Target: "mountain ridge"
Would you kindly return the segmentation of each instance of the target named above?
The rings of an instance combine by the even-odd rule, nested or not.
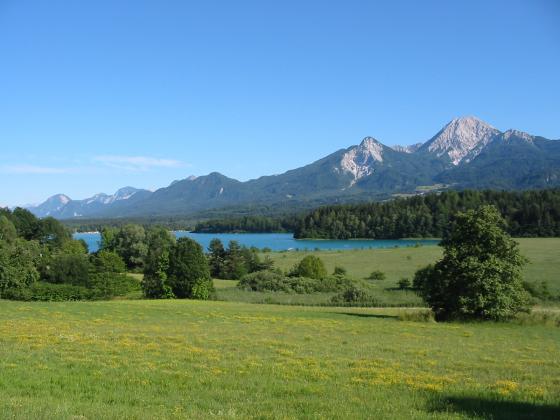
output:
[[[122,188],[112,195],[101,193],[84,200],[73,200],[62,194],[53,195],[43,203],[28,209],[40,217],[52,216],[57,218],[94,217],[120,217],[188,214],[213,209],[250,204],[297,203],[316,201],[324,202],[349,200],[414,193],[434,185],[444,185],[450,188],[495,188],[506,189],[560,187],[560,141],[550,140],[513,129],[502,132],[472,115],[453,119],[427,141],[406,146],[388,146],[371,136],[365,136],[359,144],[338,150],[310,164],[275,175],[268,175],[242,182],[216,172],[203,176],[190,176],[152,192],[131,187]]]

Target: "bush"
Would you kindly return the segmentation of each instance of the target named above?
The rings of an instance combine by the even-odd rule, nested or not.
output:
[[[91,276],[90,281],[90,285],[91,295],[93,299],[105,299],[117,296],[123,296],[131,292],[140,290],[140,286],[137,280],[125,274],[104,272],[102,273],[97,273]]]
[[[345,277],[347,274],[347,270],[343,267],[339,266],[335,266],[333,273],[334,276],[338,276]]]
[[[193,299],[203,300],[207,300],[211,299],[215,297],[215,291],[213,283],[211,280],[204,280],[200,281],[197,281],[193,287],[191,297]]]
[[[30,301],[69,301],[92,300],[92,291],[84,287],[65,284],[55,284],[43,282],[38,282],[25,289],[9,289],[3,297],[13,300]]]
[[[403,277],[397,282],[398,286],[401,290],[405,290],[410,288],[412,284],[411,283],[410,279]]]
[[[317,257],[312,255],[308,255],[295,265],[290,274],[290,276],[297,277],[305,277],[315,279],[321,279],[327,276],[327,272],[324,264],[321,259]]]
[[[374,297],[365,289],[356,284],[352,284],[344,289],[342,292],[335,296],[331,300],[332,305],[346,306],[380,306],[379,301]]]
[[[89,286],[89,276],[91,268],[92,268],[87,255],[71,254],[62,254],[55,257],[52,262],[50,267],[47,271],[46,276],[46,280],[51,283],[62,284],[71,284],[77,286]]]
[[[265,291],[305,294],[320,292],[327,292],[338,291],[348,286],[349,280],[335,277],[331,277],[320,279],[316,279],[304,277],[287,277],[277,272],[269,271],[261,271],[245,275],[238,283],[238,287],[244,290],[252,291],[267,292]]]
[[[368,278],[368,280],[379,280],[379,281],[387,279],[386,278],[386,274],[379,270],[374,270],[370,275]]]
[[[560,300],[560,296],[556,296],[552,295],[549,289],[548,283],[545,281],[538,283],[536,283],[525,281],[523,283],[523,288],[534,298],[543,301],[549,301]]]

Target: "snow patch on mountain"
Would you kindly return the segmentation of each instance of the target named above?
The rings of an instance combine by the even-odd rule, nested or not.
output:
[[[397,145],[391,146],[392,149],[398,152],[409,153],[413,153],[417,151],[423,144],[424,143],[417,143],[411,145],[405,146]]]

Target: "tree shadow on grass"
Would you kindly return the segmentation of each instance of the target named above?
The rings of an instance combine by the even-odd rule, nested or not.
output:
[[[369,318],[391,319],[398,319],[398,316],[394,315],[376,314],[361,313],[355,312],[337,312],[337,314],[352,316],[358,317]]]
[[[453,396],[433,401],[429,411],[437,412],[458,413],[478,418],[497,420],[544,419],[560,419],[560,406],[556,405],[541,405],[524,402],[498,400],[494,400],[472,397],[461,397]]]

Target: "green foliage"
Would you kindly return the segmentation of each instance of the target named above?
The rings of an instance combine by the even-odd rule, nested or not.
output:
[[[523,288],[534,298],[541,301],[556,301],[560,300],[560,295],[553,295],[550,290],[548,282],[544,280],[540,282],[535,282],[523,281]]]
[[[258,271],[244,276],[238,283],[237,287],[243,290],[259,292],[263,292],[267,291],[304,294],[322,292],[332,292],[339,291],[352,283],[349,280],[338,277],[330,277],[319,279],[300,277],[289,277],[285,276],[279,272],[267,271]]]
[[[240,218],[233,218],[215,219],[197,223],[194,231],[198,233],[218,233],[233,232],[237,233],[242,232],[256,233],[275,232],[283,232],[292,231],[294,226],[293,219],[285,217],[281,219],[262,216],[245,216]]]
[[[340,276],[345,277],[347,274],[347,270],[343,267],[339,266],[335,266],[333,273],[334,276]]]
[[[46,280],[51,283],[60,284],[68,284],[87,287],[89,284],[90,271],[93,270],[87,255],[67,254],[60,254],[53,258],[50,268],[46,275]]]
[[[66,228],[53,218],[38,219],[25,209],[16,209],[12,212],[2,208],[0,216],[0,297],[12,299],[31,300],[70,300],[103,299],[124,295],[139,288],[138,282],[123,274],[126,268],[120,256],[107,248],[90,257],[87,253],[87,247],[83,241],[72,240],[70,234]]]
[[[560,236],[560,190],[542,190],[519,192],[493,191],[467,191],[447,191],[440,194],[428,194],[382,202],[350,205],[332,205],[319,208],[311,212],[301,219],[294,232],[296,238],[348,239],[357,238],[388,239],[418,237],[443,237],[449,230],[454,215],[458,212],[477,208],[485,204],[492,204],[497,206],[506,221],[506,231],[515,236],[538,236],[545,237]]]
[[[168,276],[170,252],[175,243],[175,236],[165,229],[160,227],[148,229],[147,238],[147,242],[148,252],[145,260],[144,269],[144,277],[142,283],[144,295],[149,298],[173,298],[174,296],[171,287],[168,283]]]
[[[210,242],[208,250],[209,252],[208,257],[211,275],[212,277],[217,278],[221,278],[224,272],[225,266],[226,255],[226,251],[221,240],[214,237]]]
[[[120,255],[129,269],[139,269],[143,267],[145,258],[148,253],[148,246],[146,242],[146,230],[140,225],[127,224],[116,230],[112,228],[103,229],[101,233],[102,241],[101,245],[102,249],[116,252]]]
[[[246,259],[247,254],[243,252],[242,248],[237,241],[230,241],[228,246],[227,257],[224,263],[223,278],[232,279],[239,279],[249,272],[248,263]]]
[[[210,267],[212,277],[217,278],[238,280],[248,273],[265,270],[270,270],[273,266],[273,261],[268,255],[263,260],[259,257],[257,248],[249,248],[242,246],[236,241],[230,241],[226,250],[219,239],[213,239],[210,244],[208,249],[209,253],[208,256]]]
[[[301,261],[296,264],[290,273],[290,276],[308,277],[314,279],[321,279],[327,277],[327,271],[323,262],[320,258],[313,255],[309,255],[304,257]]]
[[[208,300],[215,297],[215,291],[213,283],[211,280],[198,280],[194,285],[192,289],[191,298],[201,300]]]
[[[367,290],[363,287],[357,284],[351,284],[338,294],[334,296],[331,300],[331,304],[338,306],[379,306],[379,303],[375,297]]]
[[[503,220],[494,206],[483,206],[478,209],[458,214],[453,229],[442,243],[444,254],[442,260],[417,272],[414,281],[414,286],[433,310],[438,320],[458,319],[482,319],[501,320],[511,318],[526,308],[528,296],[522,285],[521,270],[526,260],[520,255],[517,244],[503,230]]]
[[[3,297],[10,300],[31,301],[69,301],[92,300],[92,291],[89,289],[82,286],[77,286],[69,284],[54,284],[43,282],[37,282],[27,288],[9,289]]]
[[[87,245],[84,240],[67,240],[60,246],[57,252],[64,254],[68,254],[81,255],[87,254],[88,250]]]
[[[405,277],[402,277],[398,282],[398,287],[403,290],[409,289],[412,285],[412,283],[409,278]]]
[[[168,275],[168,282],[175,296],[179,298],[191,298],[194,285],[201,282],[210,280],[210,273],[207,260],[200,245],[195,241],[189,238],[180,238],[172,248],[170,253]]]
[[[123,296],[129,293],[140,289],[138,282],[131,277],[125,274],[113,272],[98,272],[90,276],[88,288],[90,292],[90,299],[107,299],[116,296]]]
[[[0,215],[0,241],[5,241],[8,243],[13,243],[17,238],[17,233],[16,229],[14,225],[5,215]]]
[[[386,274],[383,272],[379,270],[375,270],[371,272],[372,273],[368,276],[368,280],[374,280],[381,281],[386,279]]]
[[[96,254],[92,256],[92,262],[97,272],[119,273],[123,273],[127,270],[124,262],[120,256],[115,252],[110,251],[106,250],[99,250]]]
[[[39,244],[35,241],[27,241],[20,239],[16,239],[12,244],[5,241],[0,241],[0,297],[4,297],[5,292],[9,289],[16,290],[24,289],[30,286],[39,280],[39,273],[36,267],[40,252]]]

